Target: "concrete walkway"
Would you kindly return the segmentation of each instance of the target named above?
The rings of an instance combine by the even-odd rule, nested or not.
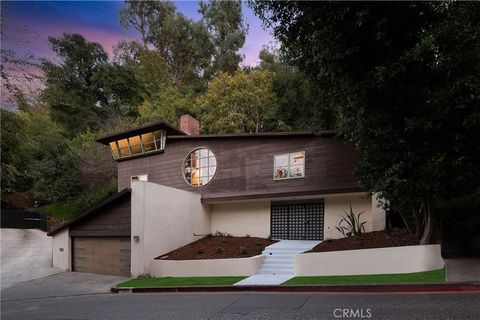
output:
[[[1,281],[0,286],[2,290],[21,282],[39,278],[62,272],[61,270],[52,267],[52,238],[47,236],[45,232],[35,229],[18,229],[2,228],[0,231],[0,239]]]
[[[293,240],[282,240],[274,244],[266,247],[262,254],[265,257],[257,274],[251,276],[235,284],[236,285],[278,285],[294,277],[295,273],[294,266],[294,255],[310,250],[321,242],[319,241]]]

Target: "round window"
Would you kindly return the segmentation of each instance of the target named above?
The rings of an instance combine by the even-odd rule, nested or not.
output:
[[[183,168],[183,174],[186,181],[192,186],[199,187],[208,184],[213,178],[215,174],[217,165],[215,155],[208,149],[204,148],[200,148],[193,151],[185,158]]]

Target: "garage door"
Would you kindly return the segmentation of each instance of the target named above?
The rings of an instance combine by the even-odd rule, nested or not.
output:
[[[272,203],[271,208],[271,235],[273,239],[304,240],[323,240],[324,204],[322,203],[308,203],[286,204],[279,204]]]
[[[73,271],[114,275],[130,276],[130,237],[72,237],[73,245]]]

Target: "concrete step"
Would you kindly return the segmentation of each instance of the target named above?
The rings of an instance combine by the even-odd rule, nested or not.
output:
[[[269,252],[262,252],[262,255],[268,256],[283,255],[288,255],[290,256],[295,255],[303,252],[301,251],[276,251],[272,252],[268,251]]]
[[[277,270],[274,271],[270,270],[260,270],[258,274],[261,275],[294,275],[294,272],[292,271],[285,271]]]
[[[294,264],[295,263],[291,260],[280,260],[266,259],[263,261],[263,265],[286,265],[293,266]]]
[[[283,261],[282,260],[279,264],[278,261],[264,261],[262,265],[262,267],[282,268],[293,268],[294,265],[293,262],[287,261],[289,262]]]
[[[261,271],[289,271],[293,272],[294,270],[294,268],[289,266],[277,266],[273,267],[269,266],[265,266],[261,265],[263,266],[258,270]]]
[[[281,258],[286,259],[293,259],[294,256],[298,254],[273,254],[271,255],[262,255],[266,258],[276,258],[283,259]]]

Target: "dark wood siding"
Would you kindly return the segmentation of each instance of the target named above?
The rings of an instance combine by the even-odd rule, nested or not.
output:
[[[346,145],[342,140],[329,137],[311,136],[281,136],[277,137],[265,137],[168,140],[164,153],[120,162],[118,164],[118,183],[119,190],[130,186],[130,179],[131,175],[148,174],[148,181],[185,190],[202,193],[202,199],[213,199],[251,197],[265,197],[285,195],[301,195],[327,193],[335,193],[360,191],[358,184],[354,178],[352,172],[359,159],[358,153],[350,146]],[[217,159],[217,171],[215,176],[209,184],[199,188],[190,186],[184,181],[182,173],[182,164],[185,157],[193,150],[200,147],[209,148],[215,155]],[[273,155],[278,154],[305,150],[305,178],[277,181],[273,180]]]
[[[122,199],[98,211],[89,217],[78,222],[70,226],[70,236],[130,236],[131,232],[131,207],[130,198]]]

